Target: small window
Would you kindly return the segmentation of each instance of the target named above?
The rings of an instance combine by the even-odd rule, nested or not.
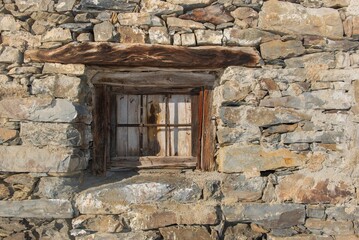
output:
[[[214,138],[214,128],[210,110],[211,106],[212,91],[207,87],[181,87],[177,88],[161,87],[136,87],[105,85],[95,85],[94,112],[94,151],[93,168],[97,174],[108,170],[139,169],[184,168],[195,168],[205,170],[211,170],[214,166],[213,154],[215,145]]]

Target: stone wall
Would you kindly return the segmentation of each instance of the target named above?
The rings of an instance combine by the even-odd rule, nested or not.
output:
[[[0,0],[0,239],[222,239],[226,240],[245,239],[299,240],[324,239],[359,239],[358,176],[359,106],[359,0],[292,0],[288,1],[234,0],[48,0]],[[218,81],[214,90],[215,97],[213,107],[217,128],[217,172],[205,172],[186,170],[146,170],[135,172],[109,172],[104,176],[95,176],[88,170],[92,159],[92,78],[96,72],[110,70],[79,64],[37,63],[24,58],[26,50],[55,48],[74,41],[92,42],[140,43],[189,46],[217,45],[250,47],[258,50],[262,58],[261,65],[256,68],[234,67],[217,70]],[[132,71],[117,67],[116,71]]]

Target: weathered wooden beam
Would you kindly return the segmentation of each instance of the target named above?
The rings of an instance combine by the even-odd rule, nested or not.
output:
[[[27,50],[24,56],[28,59],[37,62],[64,63],[80,63],[90,65],[115,66],[132,67],[150,67],[173,68],[194,68],[204,69],[221,68],[231,66],[258,66],[260,59],[258,52],[253,48],[229,47],[214,46],[198,47],[188,47],[161,45],[139,44],[100,43],[99,43],[70,43],[59,48],[47,50]]]

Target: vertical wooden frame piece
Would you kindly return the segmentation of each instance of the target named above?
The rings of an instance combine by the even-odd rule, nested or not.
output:
[[[203,108],[202,137],[201,142],[202,140],[201,159],[201,170],[208,171],[213,171],[215,168],[214,153],[215,155],[215,125],[212,119],[212,108],[213,94],[212,90],[208,89],[203,89]]]

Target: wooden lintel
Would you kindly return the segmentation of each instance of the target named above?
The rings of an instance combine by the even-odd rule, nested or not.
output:
[[[221,68],[231,66],[244,66],[253,67],[259,65],[260,57],[257,51],[253,48],[231,47],[212,46],[194,47],[189,47],[162,45],[138,44],[103,43],[94,42],[92,43],[70,43],[59,48],[46,50],[41,49],[35,50],[29,50],[25,52],[25,57],[32,61],[38,62],[61,63],[84,64],[90,65],[107,66],[136,67],[154,67],[169,68],[206,69]]]

